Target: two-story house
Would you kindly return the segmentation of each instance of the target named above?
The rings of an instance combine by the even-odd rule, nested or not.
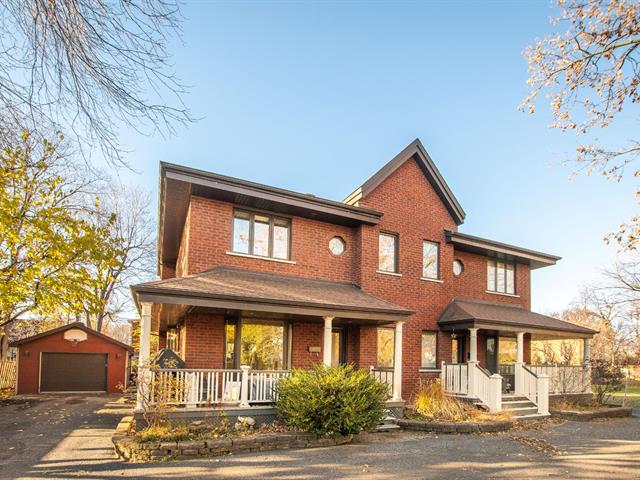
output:
[[[554,265],[559,257],[457,232],[466,215],[420,141],[415,140],[342,202],[330,200],[163,162],[160,169],[158,267],[161,280],[131,287],[141,314],[140,364],[150,361],[150,334],[158,333],[161,347],[168,347],[180,355],[193,386],[184,403],[191,406],[239,403],[244,407],[270,402],[273,382],[293,368],[304,368],[321,361],[326,364],[353,363],[389,384],[391,401],[410,400],[421,380],[440,375],[449,393],[479,398],[493,410],[501,409],[500,392],[514,391],[539,405],[546,377],[552,370],[530,366],[531,339],[584,338],[586,359],[591,330],[530,311],[530,271]]]

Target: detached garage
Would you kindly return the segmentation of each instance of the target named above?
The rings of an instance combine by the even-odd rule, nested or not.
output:
[[[97,332],[80,323],[74,323],[11,343],[18,348],[18,369],[17,394],[77,392],[114,393],[121,391],[119,386],[126,383],[131,347],[105,335]]]

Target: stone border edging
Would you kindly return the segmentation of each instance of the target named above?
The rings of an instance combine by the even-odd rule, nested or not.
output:
[[[427,421],[412,419],[396,419],[397,425],[404,429],[418,431],[426,431],[440,433],[469,433],[498,432],[505,431],[511,428],[514,422],[510,420],[504,420],[492,422],[468,422],[464,423]]]
[[[602,408],[597,410],[591,411],[558,410],[551,410],[552,416],[568,420],[581,421],[587,421],[600,418],[613,418],[632,417],[632,408],[624,407],[615,407],[613,408]]]
[[[285,432],[256,434],[236,437],[211,439],[192,441],[138,443],[131,436],[124,434],[117,427],[116,432],[112,439],[116,452],[121,459],[132,462],[143,462],[165,460],[187,459],[216,456],[232,453],[240,453],[297,448],[311,448],[333,446],[351,443],[357,435],[351,435],[331,437],[324,437],[304,432]]]

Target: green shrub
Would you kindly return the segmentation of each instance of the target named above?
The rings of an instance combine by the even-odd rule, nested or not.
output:
[[[373,430],[384,416],[385,401],[388,393],[387,386],[373,379],[366,370],[360,370],[350,366],[327,367],[322,364],[307,370],[294,370],[291,377],[278,381],[276,408],[285,423],[293,427],[318,434],[344,435]]]

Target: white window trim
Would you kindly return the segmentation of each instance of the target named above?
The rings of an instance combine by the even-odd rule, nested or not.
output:
[[[402,274],[398,273],[385,271],[381,270],[376,270],[376,273],[393,276],[400,277],[402,277]]]
[[[273,262],[289,264],[296,264],[297,262],[290,260],[281,259],[269,257],[255,255],[240,253],[239,252],[227,251],[226,254],[232,256],[255,259],[263,260]]]
[[[485,293],[496,295],[509,297],[516,298],[520,298],[520,295],[516,294],[512,294],[494,291],[489,290],[485,290]]]
[[[444,282],[444,281],[440,279],[436,279],[425,277],[420,277],[420,280],[436,283],[441,284],[445,283]]]

